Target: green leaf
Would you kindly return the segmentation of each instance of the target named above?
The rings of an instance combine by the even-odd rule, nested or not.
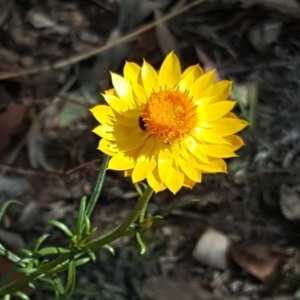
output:
[[[84,236],[90,235],[91,226],[89,217],[87,215],[83,216],[85,217],[84,220]]]
[[[102,190],[104,182],[106,172],[109,159],[109,156],[105,155],[104,155],[102,160],[96,183],[91,197],[87,205],[86,211],[86,215],[90,217],[98,200],[100,194]]]
[[[95,252],[89,251],[87,253],[90,259],[95,263],[96,259],[96,257],[94,253]]]
[[[15,269],[17,270],[17,272],[23,273],[27,275],[28,275],[38,270],[36,269],[38,268],[34,268],[29,266],[27,267],[19,268]]]
[[[35,253],[35,257],[37,257],[49,255],[61,254],[66,253],[70,253],[71,251],[71,250],[67,248],[57,247],[46,247],[44,248],[39,250]]]
[[[109,245],[105,245],[102,247],[109,251],[112,255],[115,255],[115,251],[114,251],[113,247],[112,247]]]
[[[54,274],[50,277],[52,277],[52,281],[47,282],[53,285],[55,290],[58,295],[63,295],[65,294],[65,290],[59,278],[56,274]]]
[[[11,300],[11,295],[7,294],[5,295],[4,296],[3,300]]]
[[[144,255],[146,252],[146,246],[142,240],[141,236],[139,232],[137,232],[136,235],[137,240],[140,247],[140,255]]]
[[[31,257],[27,258],[23,258],[20,262],[22,264],[26,266],[29,264],[37,262],[36,261],[36,259]]]
[[[137,192],[140,197],[144,194],[143,193],[140,183],[138,182],[139,183],[134,183],[134,186]]]
[[[79,238],[80,239],[84,230],[85,223],[86,209],[86,202],[87,198],[85,196],[81,198],[79,210],[78,214],[77,225],[77,231],[76,233]]]
[[[33,255],[32,251],[31,251],[27,249],[21,249],[19,250],[18,251],[18,252],[27,258],[32,256]]]
[[[68,271],[68,276],[66,290],[65,294],[68,298],[69,297],[73,294],[75,286],[76,274],[75,262],[76,261],[72,260],[69,262]]]
[[[34,252],[38,251],[41,245],[50,235],[51,234],[43,234],[42,236],[38,238],[33,247],[33,252]]]
[[[81,259],[79,259],[76,261],[75,262],[75,266],[77,267],[87,263],[90,262],[91,258],[89,257],[85,257]]]
[[[24,293],[19,291],[17,292],[16,292],[12,295],[19,298],[23,300],[30,300],[30,298]]]
[[[32,289],[36,289],[36,286],[32,283],[28,283],[28,287]]]
[[[13,204],[13,203],[21,205],[21,203],[19,201],[15,200],[7,200],[9,201],[5,201],[0,207],[0,221],[1,223],[4,214],[9,205]]]
[[[69,237],[72,238],[74,235],[70,229],[64,224],[58,221],[54,220],[50,221],[49,220],[48,224],[53,226],[59,229],[63,232]]]

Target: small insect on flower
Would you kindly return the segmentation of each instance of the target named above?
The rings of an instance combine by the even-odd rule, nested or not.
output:
[[[140,116],[138,120],[138,122],[140,129],[144,131],[145,129],[146,131],[145,122],[141,116]]]
[[[145,60],[141,67],[131,62],[126,62],[123,76],[111,73],[113,89],[106,91],[103,96],[108,105],[97,105],[91,111],[100,124],[93,131],[101,137],[98,149],[111,157],[108,168],[114,170],[124,171],[125,176],[130,176],[134,183],[144,180],[157,192],[168,189],[175,194],[184,186],[192,189],[196,182],[201,182],[203,173],[226,172],[226,164],[223,158],[236,157],[235,153],[243,144],[242,139],[235,134],[248,125],[246,121],[240,119],[231,112],[236,102],[227,99],[230,93],[232,82],[225,80],[214,83],[215,71],[204,73],[198,64],[187,68],[182,74],[179,60],[172,51],[164,60],[159,71],[154,70]]]

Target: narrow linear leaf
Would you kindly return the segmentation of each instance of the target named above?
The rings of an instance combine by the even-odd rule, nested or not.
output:
[[[96,257],[94,253],[95,252],[89,251],[87,253],[90,259],[95,263],[96,259]]]
[[[103,160],[102,160],[98,176],[95,187],[94,188],[93,193],[87,205],[86,211],[86,215],[91,216],[92,213],[96,204],[103,187],[105,176],[109,159],[109,156],[105,155],[104,154]]]
[[[25,267],[23,268],[17,268],[16,271],[20,273],[24,273],[24,274],[28,275],[38,270],[35,268],[29,267]]]
[[[116,255],[115,254],[114,248],[109,245],[105,245],[102,247],[109,251],[112,255]]]
[[[0,221],[1,223],[4,214],[9,205],[13,204],[13,203],[21,205],[21,203],[19,201],[15,200],[7,200],[9,201],[5,201],[0,207]]]
[[[90,257],[87,257],[80,259],[76,261],[75,262],[75,266],[77,267],[85,264],[89,262],[91,259]]]
[[[139,181],[138,183],[135,183],[134,186],[137,192],[140,197],[143,195],[143,192]]]
[[[84,230],[83,235],[86,236],[90,234],[91,226],[90,220],[88,216],[86,214],[84,217]]]
[[[31,251],[28,249],[21,249],[17,251],[22,255],[23,255],[28,258],[29,256],[30,258],[33,254],[32,251]]]
[[[49,234],[43,234],[42,236],[38,238],[33,247],[33,252],[34,252],[38,251],[43,242],[51,235]]]
[[[16,292],[12,295],[19,298],[23,300],[30,300],[30,298],[24,293],[19,291],[17,292]]]
[[[29,283],[28,286],[28,287],[32,289],[36,289],[36,287],[33,283]]]
[[[76,268],[74,259],[69,262],[68,271],[68,276],[66,289],[65,294],[68,298],[69,297],[73,294],[75,286],[76,272]]]
[[[78,237],[81,238],[82,234],[84,230],[84,225],[86,213],[86,202],[87,198],[85,196],[81,198],[79,210],[78,214],[77,225],[77,232],[76,232]]]
[[[140,247],[140,255],[144,255],[146,252],[146,246],[142,240],[140,233],[137,232],[136,235],[137,240]]]
[[[40,250],[35,253],[35,256],[42,256],[58,254],[70,253],[71,251],[70,249],[57,247],[46,247]]]
[[[63,295],[65,294],[65,290],[58,276],[55,274],[56,275],[52,275],[52,281],[49,281],[47,282],[53,285],[55,290],[59,295]]]
[[[54,220],[50,221],[49,220],[48,224],[53,226],[59,229],[63,232],[69,237],[72,238],[74,235],[70,229],[64,224],[58,221]]]

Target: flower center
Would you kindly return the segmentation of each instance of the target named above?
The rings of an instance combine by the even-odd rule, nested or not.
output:
[[[179,91],[163,90],[165,91],[154,92],[151,94],[145,106],[142,116],[142,120],[145,128],[159,140],[165,143],[170,143],[170,144],[178,142],[190,134],[196,125],[198,120],[197,116],[196,107],[187,94]]]

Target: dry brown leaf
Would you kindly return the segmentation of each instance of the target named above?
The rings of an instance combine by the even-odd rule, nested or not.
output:
[[[259,245],[241,245],[233,243],[229,249],[229,258],[233,261],[238,265],[257,278],[263,282],[269,281],[268,279],[277,274],[281,273],[287,261],[287,256],[286,254],[273,251],[269,246]]]
[[[1,127],[0,134],[0,154],[2,153],[9,144],[13,134],[16,128],[21,124],[23,120],[28,107],[27,105],[19,104],[17,105],[11,106],[8,110],[0,114],[0,129]]]

